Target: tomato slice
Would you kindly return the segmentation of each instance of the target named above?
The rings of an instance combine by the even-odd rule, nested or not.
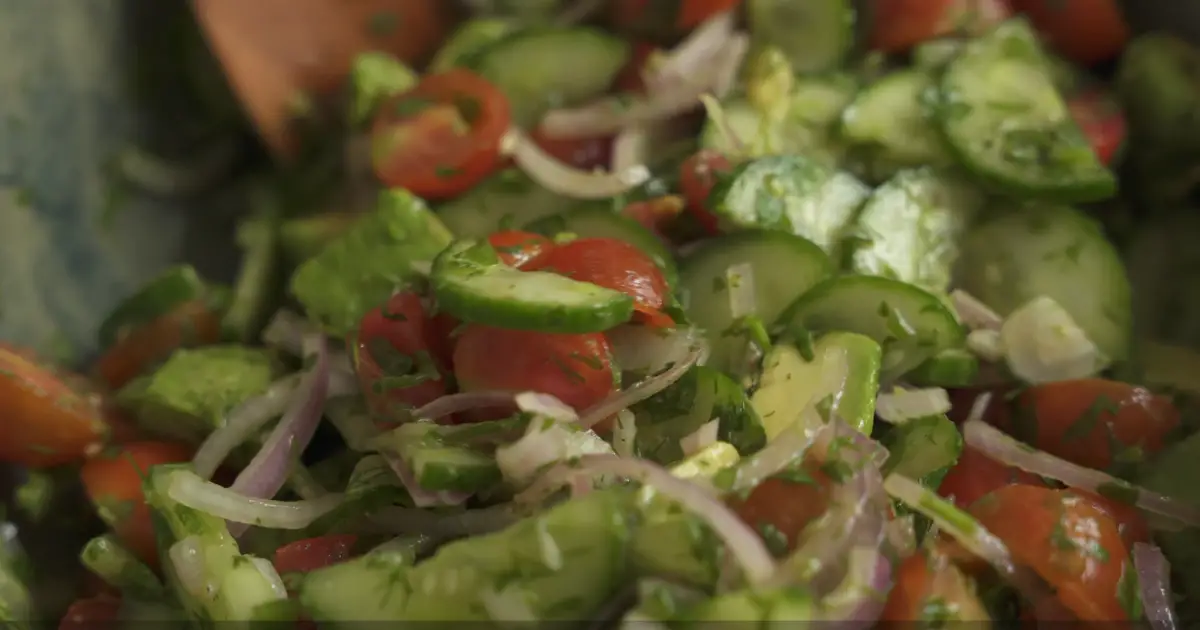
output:
[[[782,555],[795,548],[805,527],[825,512],[829,504],[832,481],[822,470],[820,462],[810,458],[805,460],[798,468],[767,479],[760,483],[743,499],[735,497],[729,500],[730,507],[741,520],[758,531],[774,554]]]
[[[28,353],[0,347],[0,413],[3,417],[0,427],[0,461],[41,468],[73,462],[101,448],[108,434],[100,394],[88,390],[86,380],[79,376],[60,372],[51,366],[39,363]]]
[[[1024,13],[1055,50],[1077,63],[1088,65],[1115,58],[1124,47],[1130,36],[1130,30],[1124,19],[1122,10],[1116,0],[1012,0],[1013,7]]]
[[[193,452],[189,447],[175,443],[145,441],[126,444],[117,450],[88,459],[81,468],[80,475],[86,493],[102,518],[113,530],[126,547],[150,566],[157,567],[157,550],[150,509],[145,502],[142,485],[148,470],[155,465],[190,461]]]
[[[681,167],[680,180],[680,189],[687,203],[687,209],[693,214],[704,229],[711,234],[719,234],[720,230],[718,217],[708,208],[708,199],[719,175],[731,171],[734,165],[727,157],[711,149],[703,149],[685,160]]]
[[[70,606],[59,623],[58,630],[105,630],[116,627],[120,610],[121,602],[120,598],[105,595],[76,600]]]
[[[444,375],[450,373],[449,357],[445,354],[444,340],[439,339],[439,328],[435,326],[419,296],[410,290],[393,295],[382,307],[374,308],[363,317],[352,350],[356,359],[356,370],[363,391],[374,411],[385,418],[392,417],[399,408],[406,409],[423,406],[448,392]]]
[[[670,225],[680,217],[685,208],[686,204],[683,198],[677,195],[667,195],[647,200],[630,203],[622,211],[622,215],[633,219],[666,243],[668,241],[666,234]]]
[[[1025,485],[1011,485],[997,490],[986,499],[971,506],[970,512],[986,528],[1003,541],[1016,561],[1033,569],[1054,588],[1061,603],[1082,621],[1111,622],[1128,620],[1130,616],[1120,601],[1122,580],[1132,579],[1134,568],[1117,526],[1106,511],[1081,494],[1072,491]]]
[[[956,464],[943,479],[937,492],[961,508],[966,508],[995,490],[1011,484],[1023,484],[1036,485],[1042,482],[1037,476],[1019,469],[999,463],[969,446],[965,446]]]
[[[488,237],[489,244],[495,249],[502,262],[512,267],[523,268],[535,264],[554,247],[554,243],[549,239],[541,235],[529,232],[511,230],[494,233]]]
[[[643,321],[663,322],[661,311],[665,304],[669,289],[661,270],[653,260],[639,249],[623,241],[606,238],[581,238],[556,246],[528,268],[532,270],[553,271],[579,281],[587,282],[625,293],[634,299],[636,310]]]
[[[873,0],[873,29],[871,36],[871,48],[888,52],[902,52],[924,41],[956,33],[977,34],[1011,16],[1011,10],[1005,0]]]
[[[415,88],[388,101],[377,112],[372,131],[373,164],[378,178],[388,186],[405,188],[419,196],[431,199],[447,199],[468,190],[501,166],[500,142],[512,122],[509,101],[499,89],[483,78],[465,69],[454,69],[446,72],[427,76]]]
[[[329,566],[349,559],[359,536],[351,534],[334,534],[297,541],[281,547],[275,552],[273,564],[279,573],[308,572]]]
[[[742,0],[617,0],[610,4],[610,13],[616,27],[620,30],[634,32],[651,32],[665,39],[669,39],[689,31],[716,14],[736,8]]]
[[[155,364],[169,357],[172,352],[178,348],[216,343],[220,337],[220,316],[202,299],[182,304],[172,311],[121,337],[104,352],[95,367],[95,372],[100,380],[115,390],[120,388]]]
[[[541,148],[559,161],[583,170],[591,171],[598,168],[609,169],[611,162],[613,140],[612,136],[581,138],[549,138],[539,129],[535,129],[531,134],[531,139]]]
[[[611,349],[605,337],[600,333],[578,334],[555,334],[494,328],[476,324],[465,325],[457,339],[454,355],[455,375],[461,391],[495,390],[536,391],[553,395],[577,410],[583,410],[602,400],[614,390],[616,381],[611,361]],[[489,419],[506,416],[511,409],[502,409],[492,413],[472,414],[473,419]]]
[[[1087,138],[1093,150],[1102,163],[1110,166],[1115,163],[1126,141],[1127,135],[1127,126],[1119,105],[1113,97],[1100,90],[1092,90],[1068,99],[1068,107],[1072,117]]]
[[[879,628],[888,629],[936,627],[945,624],[947,613],[961,620],[986,618],[985,608],[972,589],[971,584],[951,561],[951,557],[935,547],[918,549],[916,553],[902,562],[895,572],[894,584],[880,618]]]
[[[646,42],[634,42],[630,60],[617,76],[614,85],[615,91],[633,94],[639,94],[644,93],[646,88],[644,78],[647,63],[659,49],[655,44]]]

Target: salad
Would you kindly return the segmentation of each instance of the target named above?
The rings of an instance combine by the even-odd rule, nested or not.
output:
[[[1142,204],[1148,181],[1185,181],[1164,116],[1184,125],[1190,47],[1160,34],[1128,39],[1117,14],[1089,13],[1093,35],[1082,39],[1048,3],[1027,1],[682,0],[575,7],[547,22],[526,5],[517,17],[486,14],[461,24],[422,74],[386,54],[366,53],[356,59],[339,115],[344,176],[336,192],[306,204],[265,183],[237,233],[245,256],[231,287],[204,278],[189,265],[169,269],[118,305],[98,332],[104,353],[85,376],[56,368],[17,348],[2,348],[0,461],[76,473],[105,529],[78,552],[98,581],[64,615],[61,628],[103,623],[291,622],[333,627],[364,621],[444,621],[684,628],[722,620],[756,626],[825,621],[853,628],[966,621],[1002,626],[1050,620],[1179,627],[1197,618],[1199,497],[1195,489],[1197,356],[1177,313],[1140,312],[1135,273],[1162,287],[1165,267],[1136,254],[1157,242],[1126,238],[1116,169],[1150,172],[1121,195]],[[20,627],[34,616],[21,549],[9,546],[0,565],[0,617]],[[1124,52],[1111,85],[1082,69]],[[336,198],[338,211],[307,211]]]

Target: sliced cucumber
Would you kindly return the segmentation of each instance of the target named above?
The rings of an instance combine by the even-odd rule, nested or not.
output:
[[[850,252],[850,268],[855,273],[884,276],[915,284],[941,294],[949,289],[954,264],[959,255],[958,244],[986,200],[978,189],[954,174],[922,168],[902,171],[874,192],[862,210],[855,227],[855,239]]]
[[[582,207],[559,214],[545,217],[525,225],[523,229],[551,237],[561,233],[568,233],[585,238],[610,238],[629,243],[649,256],[662,270],[669,285],[673,287],[678,285],[678,273],[672,255],[660,239],[636,221],[616,213],[607,203]]]
[[[477,51],[463,62],[500,88],[509,97],[514,121],[523,127],[533,124],[552,107],[575,105],[605,93],[630,58],[630,45],[624,40],[599,30],[587,27],[533,29],[513,33]]]
[[[1116,180],[1099,160],[1073,120],[1049,73],[1049,64],[1027,22],[1014,18],[966,45],[962,54],[949,64],[940,84],[939,120],[948,143],[972,172],[1005,192],[1072,203],[1104,199],[1116,193]]]
[[[605,331],[628,321],[633,313],[632,298],[622,293],[548,272],[523,272],[501,264],[495,251],[485,242],[466,240],[453,243],[435,259],[430,279],[439,308],[465,322],[471,322],[504,328],[570,334]]]
[[[906,381],[914,385],[932,387],[968,387],[974,384],[980,368],[979,360],[976,355],[967,350],[959,348],[953,348],[940,352],[905,376]]]
[[[801,155],[763,157],[742,165],[717,183],[710,194],[709,204],[723,222],[737,228],[763,228],[787,232],[806,238],[834,256],[846,232],[869,193],[868,189],[852,175],[832,169]]]
[[[404,460],[412,469],[417,482],[422,488],[432,491],[459,491],[472,493],[485,491],[501,481],[501,474],[494,458],[485,453],[466,446],[448,443],[442,437],[437,424],[424,422],[415,422],[402,425],[390,433],[389,439]]]
[[[754,41],[764,46],[776,46],[786,55],[795,72],[810,73],[838,68],[854,47],[856,14],[853,0],[750,0],[747,4],[747,19]]]
[[[429,72],[441,72],[462,64],[464,59],[468,59],[480,50],[510,34],[516,30],[516,25],[513,21],[491,18],[470,19],[456,29],[438,51],[429,67]]]
[[[556,194],[538,185],[518,169],[508,169],[489,178],[461,196],[439,206],[436,210],[437,215],[456,238],[482,239],[500,230],[518,228],[543,217],[555,215],[580,206],[582,202]]]
[[[181,304],[204,297],[207,290],[206,284],[191,265],[180,265],[164,271],[118,305],[99,327],[99,339],[101,347],[108,347],[129,331],[136,329],[171,311]]]
[[[960,53],[965,43],[963,39],[953,38],[940,38],[926,41],[916,46],[912,52],[912,61],[916,67],[927,70],[941,70]]]
[[[778,435],[798,420],[805,409],[829,399],[829,411],[863,433],[869,435],[873,425],[876,394],[878,390],[882,352],[879,344],[869,337],[854,333],[834,332],[823,336],[811,347],[811,358],[795,346],[786,343],[774,346],[764,359],[760,385],[751,398],[752,405],[762,418],[768,441]]]
[[[725,335],[740,315],[734,315],[729,274],[731,268],[747,268],[753,277],[751,312],[767,323],[773,322],[788,304],[834,272],[834,266],[828,256],[808,240],[782,232],[764,231],[748,231],[722,237],[706,243],[682,261],[680,272],[681,299],[690,320],[707,331],[711,352],[708,365],[736,376],[744,375],[745,340]]]
[[[862,90],[842,114],[842,134],[849,142],[877,151],[879,159],[895,166],[946,165],[953,161],[934,119],[929,95],[936,90],[936,83],[931,74],[915,69],[891,73]]]
[[[826,280],[803,295],[790,306],[779,321],[783,327],[802,333],[806,331],[841,331],[854,332],[871,337],[883,347],[881,381],[890,382],[904,375],[941,351],[961,346],[965,341],[965,331],[941,298],[913,285],[888,278],[857,275],[849,275]]]
[[[1051,298],[1065,309],[1076,323],[1109,359],[1118,362],[1128,357],[1131,333],[1131,288],[1122,261],[1095,221],[1070,207],[1038,204],[1012,210],[973,228],[964,241],[956,275],[958,287],[974,296],[1004,317],[1032,299],[1042,296]]]
[[[281,295],[280,240],[280,222],[278,216],[267,215],[265,222],[248,224],[237,234],[242,253],[241,267],[233,290],[232,302],[222,317],[222,329],[226,338],[243,343],[250,343],[257,338],[270,315],[275,309]]]
[[[674,464],[684,458],[681,440],[712,420],[718,420],[718,439],[734,447],[741,453],[751,453],[760,449],[765,441],[762,422],[752,406],[740,384],[710,366],[696,366],[665,390],[632,408],[637,420],[636,445],[639,456],[664,464]]]
[[[894,472],[919,481],[928,488],[937,488],[948,471],[957,462],[963,447],[962,436],[955,424],[944,415],[940,414],[911,420],[892,429],[882,441],[890,453],[884,468],[885,475]]]

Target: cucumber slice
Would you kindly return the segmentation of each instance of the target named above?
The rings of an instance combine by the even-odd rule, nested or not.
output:
[[[250,343],[257,338],[278,301],[281,294],[280,243],[280,222],[278,216],[267,215],[264,222],[247,224],[238,234],[238,240],[243,252],[240,271],[233,289],[232,301],[222,317],[222,329],[226,338],[242,343]]]
[[[809,241],[783,232],[763,231],[748,231],[722,237],[706,243],[682,261],[680,272],[681,301],[690,320],[707,331],[711,349],[708,365],[739,377],[746,371],[742,361],[746,348],[744,340],[723,335],[735,322],[728,273],[734,266],[747,266],[753,276],[753,312],[765,322],[773,322],[790,302],[833,273],[834,266],[828,256]]]
[[[580,206],[582,202],[553,193],[538,185],[518,169],[507,169],[480,183],[465,194],[438,207],[435,212],[448,229],[458,238],[484,239],[495,232],[507,229],[515,229],[540,218],[557,214]]]
[[[710,366],[696,366],[665,390],[631,408],[637,419],[636,445],[639,456],[664,464],[674,464],[685,458],[680,440],[714,419],[719,421],[718,439],[734,447],[741,453],[752,453],[760,449],[765,441],[762,422],[751,405],[741,385]]]
[[[964,241],[956,275],[958,287],[974,296],[1004,317],[1034,298],[1045,296],[1060,304],[1106,356],[1115,362],[1128,358],[1132,325],[1131,288],[1122,261],[1095,221],[1070,207],[1037,204],[1016,209],[982,224],[971,231]]]
[[[669,285],[673,287],[678,286],[678,272],[672,256],[660,239],[636,221],[616,213],[606,203],[598,206],[581,207],[561,214],[545,217],[526,225],[523,229],[551,237],[563,233],[569,233],[584,238],[611,238],[629,243],[650,257],[661,269]]]
[[[885,276],[914,284],[942,294],[949,289],[954,264],[959,255],[958,244],[975,216],[982,209],[985,199],[976,187],[952,174],[927,168],[902,171],[874,192],[859,216],[854,233],[855,239],[850,252],[850,268],[854,273]]]
[[[426,490],[439,491],[482,492],[494,486],[501,481],[501,473],[493,457],[464,445],[449,443],[443,438],[438,425],[425,422],[414,422],[402,425],[393,431],[388,439],[411,468],[418,484]]]
[[[896,473],[921,482],[926,487],[936,489],[951,467],[956,464],[963,448],[963,438],[957,427],[943,414],[915,419],[893,428],[882,440],[890,455],[884,466],[884,475]]]
[[[750,0],[747,4],[747,20],[754,41],[759,45],[778,47],[787,57],[796,73],[810,73],[833,69],[841,65],[854,46],[856,14],[853,0]]]
[[[486,242],[466,240],[453,243],[435,259],[430,279],[439,308],[465,322],[472,322],[503,328],[571,334],[605,331],[628,321],[633,313],[633,299],[622,293],[548,272],[523,272],[502,264],[495,252]]]
[[[855,333],[834,332],[824,335],[812,346],[810,359],[792,344],[775,345],[764,359],[760,385],[751,398],[751,404],[761,417],[769,440],[780,434],[799,419],[805,409],[826,399],[830,402],[829,413],[835,414],[860,432],[869,435],[873,427],[875,401],[878,390],[882,353],[880,345],[871,338]]]
[[[936,95],[936,82],[929,73],[919,70],[905,70],[889,74],[861,91],[842,114],[842,134],[849,142],[878,151],[880,159],[895,165],[947,165],[953,161],[933,117],[930,94]]]
[[[888,278],[857,275],[849,275],[830,279],[813,288],[794,302],[780,319],[780,324],[789,330],[808,331],[839,331],[855,332],[872,338],[883,347],[881,381],[890,382],[904,375],[941,351],[962,346],[965,341],[965,331],[941,298],[913,285]]]
[[[630,47],[626,41],[599,30],[586,27],[542,28],[513,33],[478,51],[463,63],[500,88],[509,97],[514,121],[520,126],[530,126],[552,107],[574,105],[604,94],[630,58]]]
[[[972,353],[964,349],[953,348],[941,352],[919,366],[906,376],[906,381],[916,386],[953,388],[960,387],[968,387],[974,384],[980,368],[979,359]]]
[[[912,63],[918,68],[931,71],[942,69],[962,51],[965,41],[961,39],[948,37],[924,41],[912,50]]]
[[[783,231],[804,237],[836,257],[836,251],[858,210],[869,194],[869,190],[853,176],[801,156],[792,155],[759,158],[742,165],[720,180],[710,193],[709,204],[723,222],[737,228],[763,228]]]
[[[1023,19],[1013,19],[997,27],[990,33],[967,44],[962,54],[951,62],[941,80],[941,100],[938,117],[948,143],[971,172],[1005,192],[1071,203],[1100,200],[1114,195],[1117,183],[1112,173],[1098,160],[1085,137],[1075,124],[1049,73],[1049,64],[1032,30]]]
[[[118,305],[99,327],[99,342],[101,347],[108,347],[129,331],[136,329],[168,313],[181,304],[204,297],[207,291],[206,284],[191,265],[180,265],[168,269],[150,281],[134,294],[128,297]]]
[[[438,51],[430,64],[429,71],[433,73],[445,71],[460,65],[480,50],[510,34],[516,30],[516,24],[508,20],[489,18],[468,20],[460,26],[456,30]]]

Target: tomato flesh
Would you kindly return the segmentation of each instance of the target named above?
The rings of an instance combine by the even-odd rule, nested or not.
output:
[[[273,565],[280,574],[296,572],[309,572],[341,562],[350,558],[359,537],[355,534],[335,534],[297,541],[279,548],[273,557]]]
[[[579,169],[589,171],[600,168],[608,169],[611,163],[613,138],[609,136],[601,137],[575,138],[553,138],[546,135],[536,128],[531,134],[531,139],[544,151],[559,161]]]
[[[468,190],[501,166],[500,142],[512,122],[509,103],[501,91],[486,80],[465,69],[454,69],[446,72],[427,76],[414,89],[395,97],[380,107],[372,129],[373,165],[380,180],[389,186],[405,188],[419,196],[434,200],[450,198]]]
[[[1042,482],[1037,476],[1019,469],[999,463],[969,446],[965,446],[956,464],[943,479],[937,492],[961,508],[966,508],[990,493],[1005,486],[1018,483],[1036,485]]]
[[[357,374],[364,394],[375,412],[385,418],[390,418],[402,410],[427,404],[447,393],[447,385],[444,376],[450,373],[449,355],[439,328],[428,314],[419,296],[410,290],[393,295],[383,306],[371,310],[364,316],[354,341]]]
[[[707,232],[714,235],[720,232],[718,217],[708,208],[708,201],[712,188],[716,185],[719,175],[731,171],[734,165],[726,156],[709,149],[703,149],[684,161],[681,167],[680,178],[680,189],[687,203],[687,208]]]
[[[174,310],[123,336],[107,349],[97,362],[95,371],[100,380],[113,390],[119,389],[180,347],[197,346],[215,343],[220,339],[220,317],[206,302],[198,300],[180,305]]]
[[[101,595],[77,600],[70,605],[59,624],[59,630],[98,630],[116,627],[122,601],[118,598],[107,595]]]
[[[1032,23],[1055,50],[1077,63],[1089,65],[1114,58],[1119,55],[1130,37],[1130,31],[1117,0],[1013,0],[1012,4],[1018,10],[1026,14]]]
[[[675,195],[667,195],[647,200],[630,203],[621,211],[623,215],[636,221],[664,242],[668,241],[666,234],[671,224],[679,218],[685,208],[686,204],[682,197]]]
[[[639,249],[623,241],[605,238],[581,238],[557,246],[528,268],[532,270],[552,271],[579,281],[590,283],[624,293],[633,298],[640,311],[656,312],[662,309],[665,303],[668,289],[664,276],[655,262]]]
[[[522,268],[536,264],[554,247],[554,243],[549,239],[539,234],[521,231],[512,230],[493,233],[488,238],[488,242],[496,251],[500,259],[504,264],[518,268]]]
[[[1072,117],[1087,138],[1098,159],[1106,165],[1112,165],[1118,157],[1127,137],[1127,126],[1119,107],[1111,97],[1101,92],[1093,91],[1069,99],[1068,107]]]
[[[734,498],[729,501],[732,509],[744,522],[757,530],[777,553],[794,550],[805,527],[824,513],[828,506],[832,480],[822,471],[819,463],[807,460],[795,473],[770,478],[758,484],[744,499]]]
[[[924,41],[957,33],[977,34],[1009,17],[1012,12],[1005,0],[874,0],[873,30],[871,36],[871,48],[887,52],[903,52]]]

